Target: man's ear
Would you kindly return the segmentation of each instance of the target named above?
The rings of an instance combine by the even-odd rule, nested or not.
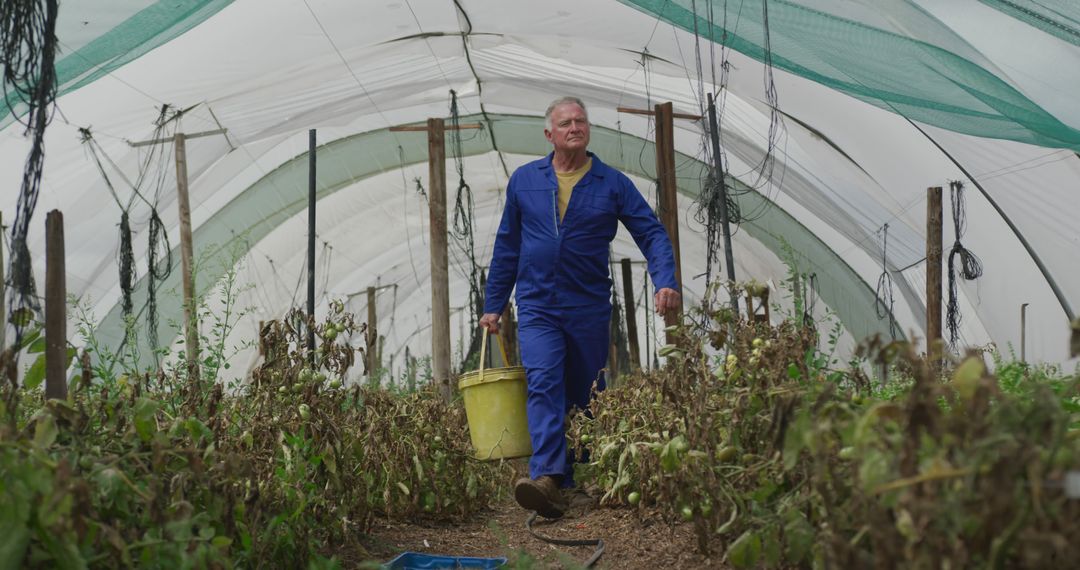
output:
[[[544,129],[544,134],[546,138],[549,142],[553,142],[552,139],[552,132],[548,129]]]

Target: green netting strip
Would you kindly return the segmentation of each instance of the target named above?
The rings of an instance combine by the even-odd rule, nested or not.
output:
[[[911,7],[902,15],[906,24],[921,27],[920,34],[934,37],[935,45],[856,21],[780,0],[769,0],[768,9],[772,61],[776,67],[843,92],[916,121],[967,134],[1018,141],[1047,147],[1080,149],[1080,132],[1058,120],[994,73],[972,60],[980,58],[976,51],[930,15]],[[620,0],[625,3],[692,33],[696,25],[703,39],[717,42],[764,62],[762,0],[747,0],[732,6],[714,7],[711,22],[703,0],[692,7],[689,0]]]
[[[188,31],[209,18],[233,2],[233,0],[160,0],[133,15],[103,35],[58,60],[56,67],[59,88],[58,96],[73,91],[94,81]],[[0,129],[11,123],[12,118],[6,103],[0,100]],[[24,110],[16,109],[17,114],[22,114]]]
[[[979,0],[984,4],[1011,16],[1060,39],[1080,47],[1080,3],[1075,0],[1042,0],[1038,1],[1028,0]]]

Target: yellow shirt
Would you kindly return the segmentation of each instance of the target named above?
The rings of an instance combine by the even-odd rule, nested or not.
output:
[[[582,179],[585,174],[591,167],[592,160],[590,156],[582,167],[572,172],[556,172],[558,181],[558,198],[559,220],[562,221],[568,206],[574,186]]]

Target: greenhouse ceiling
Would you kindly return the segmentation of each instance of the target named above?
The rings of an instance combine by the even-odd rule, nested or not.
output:
[[[160,215],[173,253],[179,248],[175,171],[170,145],[132,147],[135,141],[223,129],[225,134],[189,140],[187,152],[199,292],[215,310],[228,275],[234,277],[237,306],[248,308],[228,343],[254,340],[259,322],[279,317],[304,300],[308,130],[318,130],[317,313],[337,298],[363,316],[368,286],[378,286],[377,308],[388,355],[430,353],[430,313],[426,206],[427,150],[424,135],[388,130],[434,117],[449,118],[453,91],[462,121],[482,125],[460,139],[460,166],[475,196],[476,259],[486,266],[509,172],[550,150],[543,136],[543,111],[557,97],[574,94],[586,102],[594,129],[593,151],[629,174],[647,198],[656,203],[654,127],[649,117],[617,111],[671,101],[678,113],[705,115],[706,93],[719,95],[722,148],[745,215],[733,237],[736,276],[771,283],[783,310],[792,306],[784,287],[791,265],[816,276],[809,291],[814,317],[841,323],[843,351],[872,334],[918,339],[925,335],[925,235],[927,187],[945,186],[945,256],[958,240],[982,260],[984,276],[957,282],[961,345],[1021,351],[1021,306],[1026,306],[1026,353],[1029,360],[1068,363],[1067,328],[1080,306],[1080,105],[1080,4],[1065,0],[866,0],[732,1],[652,0],[594,1],[398,0],[351,2],[337,0],[101,0],[62,3],[57,30],[59,95],[46,138],[45,178],[28,240],[38,284],[44,282],[44,213],[57,208],[65,214],[68,292],[78,298],[99,340],[115,344],[124,338],[118,257],[121,210],[129,210],[136,263],[136,310],[145,311],[151,205]],[[706,241],[695,203],[712,161],[702,121],[676,120],[684,288],[692,301],[705,293]],[[0,185],[18,189],[30,145],[16,105],[0,124]],[[181,304],[176,270],[158,292],[161,339],[176,338]],[[452,247],[451,306],[466,304],[465,258]],[[948,188],[956,180],[964,186],[966,228],[957,240]],[[627,234],[612,244],[615,258],[642,259]],[[467,309],[452,315],[455,348],[467,333]],[[14,216],[19,193],[9,190],[0,197],[5,224]],[[458,160],[447,160],[450,202],[458,192]],[[241,371],[258,358],[246,347],[233,357]],[[658,328],[639,311],[640,327]],[[647,290],[640,271],[633,290]]]

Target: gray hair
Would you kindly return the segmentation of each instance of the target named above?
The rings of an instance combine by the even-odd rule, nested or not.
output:
[[[545,125],[548,130],[552,129],[551,115],[556,107],[567,104],[574,104],[580,107],[585,114],[587,121],[588,119],[588,111],[583,101],[577,97],[569,96],[564,96],[553,101],[547,108],[545,112]]]

